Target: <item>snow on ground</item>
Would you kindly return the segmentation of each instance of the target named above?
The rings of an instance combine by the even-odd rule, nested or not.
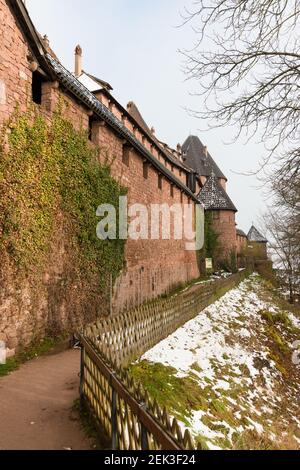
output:
[[[267,447],[281,439],[285,439],[287,447],[299,448],[300,437],[299,394],[300,387],[293,374],[298,372],[292,364],[292,352],[288,348],[300,335],[300,320],[292,313],[283,313],[277,305],[265,295],[266,290],[261,280],[257,275],[253,275],[186,324],[169,337],[147,352],[140,360],[172,367],[176,369],[176,378],[191,377],[199,387],[199,395],[203,396],[203,406],[198,409],[190,409],[186,411],[184,428],[188,422],[189,428],[196,441],[204,448],[260,448]]]

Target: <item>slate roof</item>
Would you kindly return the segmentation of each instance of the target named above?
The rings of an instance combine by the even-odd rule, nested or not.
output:
[[[166,156],[171,163],[189,172],[193,172],[193,169],[186,164],[181,161],[173,155],[171,151],[169,151],[164,145],[155,135],[150,129],[137,106],[133,101],[130,101],[127,106],[128,111],[133,118],[145,132],[151,140],[155,142]]]
[[[268,243],[268,240],[258,231],[254,225],[253,224],[248,234],[248,240],[251,242],[264,243]]]
[[[237,209],[224,189],[220,184],[216,175],[212,174],[208,179],[197,197],[204,206],[206,210],[225,210],[237,212]]]
[[[120,136],[124,138],[135,148],[162,174],[188,194],[191,199],[196,201],[198,200],[193,192],[179,179],[148,151],[145,147],[124,124],[121,120],[120,120],[102,103],[97,99],[95,95],[91,92],[81,83],[77,79],[74,75],[65,68],[65,67],[48,53],[45,56],[48,63],[54,72],[57,79],[63,87],[64,87],[75,96],[90,109],[94,111],[97,116],[111,126]]]
[[[237,229],[236,232],[238,236],[242,237],[247,238],[247,236],[244,231],[243,231],[239,229]]]
[[[197,136],[189,136],[184,143],[182,147],[183,156],[185,163],[199,174],[197,175],[209,177],[213,171],[217,178],[222,178],[227,180],[226,176],[222,172],[209,153],[206,158],[205,151],[205,147]]]

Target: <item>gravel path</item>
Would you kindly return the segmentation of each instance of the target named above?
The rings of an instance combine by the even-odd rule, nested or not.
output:
[[[81,426],[78,415],[72,408],[74,401],[78,396],[79,380],[80,354],[79,350],[69,350],[60,353],[41,357],[25,364],[17,371],[6,377],[0,379],[0,450],[89,450],[91,445]]]

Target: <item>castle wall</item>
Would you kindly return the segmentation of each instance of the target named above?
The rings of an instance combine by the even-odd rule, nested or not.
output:
[[[218,243],[218,247],[216,255],[217,260],[221,261],[225,260],[229,260],[232,253],[237,251],[236,226],[235,216],[235,212],[231,211],[221,211],[212,211],[212,226],[214,230],[219,236]]]
[[[63,280],[68,274],[67,268],[69,261],[68,250],[63,231],[58,227],[47,266],[39,277],[41,285],[38,294],[28,278],[16,285],[13,270],[7,267],[1,273],[0,316],[0,340],[4,340],[12,352],[17,348],[29,344],[32,340],[44,337],[55,314],[57,330],[72,332],[87,322],[91,321],[97,316],[97,312],[90,312],[84,298],[84,293],[75,285],[71,295],[66,297],[63,286]],[[185,251],[185,240],[142,240],[134,241],[128,240],[126,248],[126,265],[114,288],[113,313],[135,305],[164,293],[181,283],[194,279],[199,275],[196,252]],[[147,180],[143,175],[143,157],[134,150],[130,151],[129,166],[122,162],[122,147],[124,142],[106,125],[94,124],[92,135],[93,144],[99,145],[102,150],[100,160],[109,158],[113,177],[128,188],[129,203],[142,203],[149,207],[151,203],[181,204],[190,202],[188,196],[176,186],[171,187],[170,181],[163,177],[162,189],[159,189],[157,171],[150,165]],[[28,57],[30,50],[22,33],[5,0],[0,0],[0,126],[10,117],[18,104],[20,112],[25,112],[32,103],[31,90],[32,74]],[[88,129],[90,113],[88,109],[61,89],[57,83],[45,82],[42,87],[42,103],[39,110],[49,120],[62,97],[67,105],[63,108],[64,116],[71,121],[76,129]],[[174,171],[183,182],[186,178],[186,174],[174,167]],[[98,221],[95,217],[95,230]]]
[[[243,236],[237,234],[237,253],[240,254],[243,252],[245,252],[247,248],[247,238]]]

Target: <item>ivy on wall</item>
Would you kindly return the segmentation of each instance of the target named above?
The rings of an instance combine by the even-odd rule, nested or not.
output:
[[[215,260],[219,244],[219,236],[213,228],[212,222],[212,213],[207,211],[206,210],[205,214],[204,237],[205,241],[203,249],[198,252],[198,262],[201,273],[206,273],[205,260],[207,258],[212,258],[215,265],[216,258]]]
[[[126,190],[111,177],[109,165],[99,165],[99,150],[91,146],[86,132],[76,132],[71,123],[64,119],[60,110],[55,113],[49,124],[36,108],[24,114],[17,113],[3,129],[0,146],[0,251],[7,256],[20,273],[26,273],[38,266],[44,266],[50,253],[53,236],[59,222],[63,218],[65,231],[71,241],[72,249],[77,268],[85,277],[97,275],[99,286],[106,283],[108,274],[115,280],[124,264],[124,240],[102,241],[97,238],[96,231],[97,220],[96,209],[101,204],[111,204],[118,208],[119,196],[126,194]]]

